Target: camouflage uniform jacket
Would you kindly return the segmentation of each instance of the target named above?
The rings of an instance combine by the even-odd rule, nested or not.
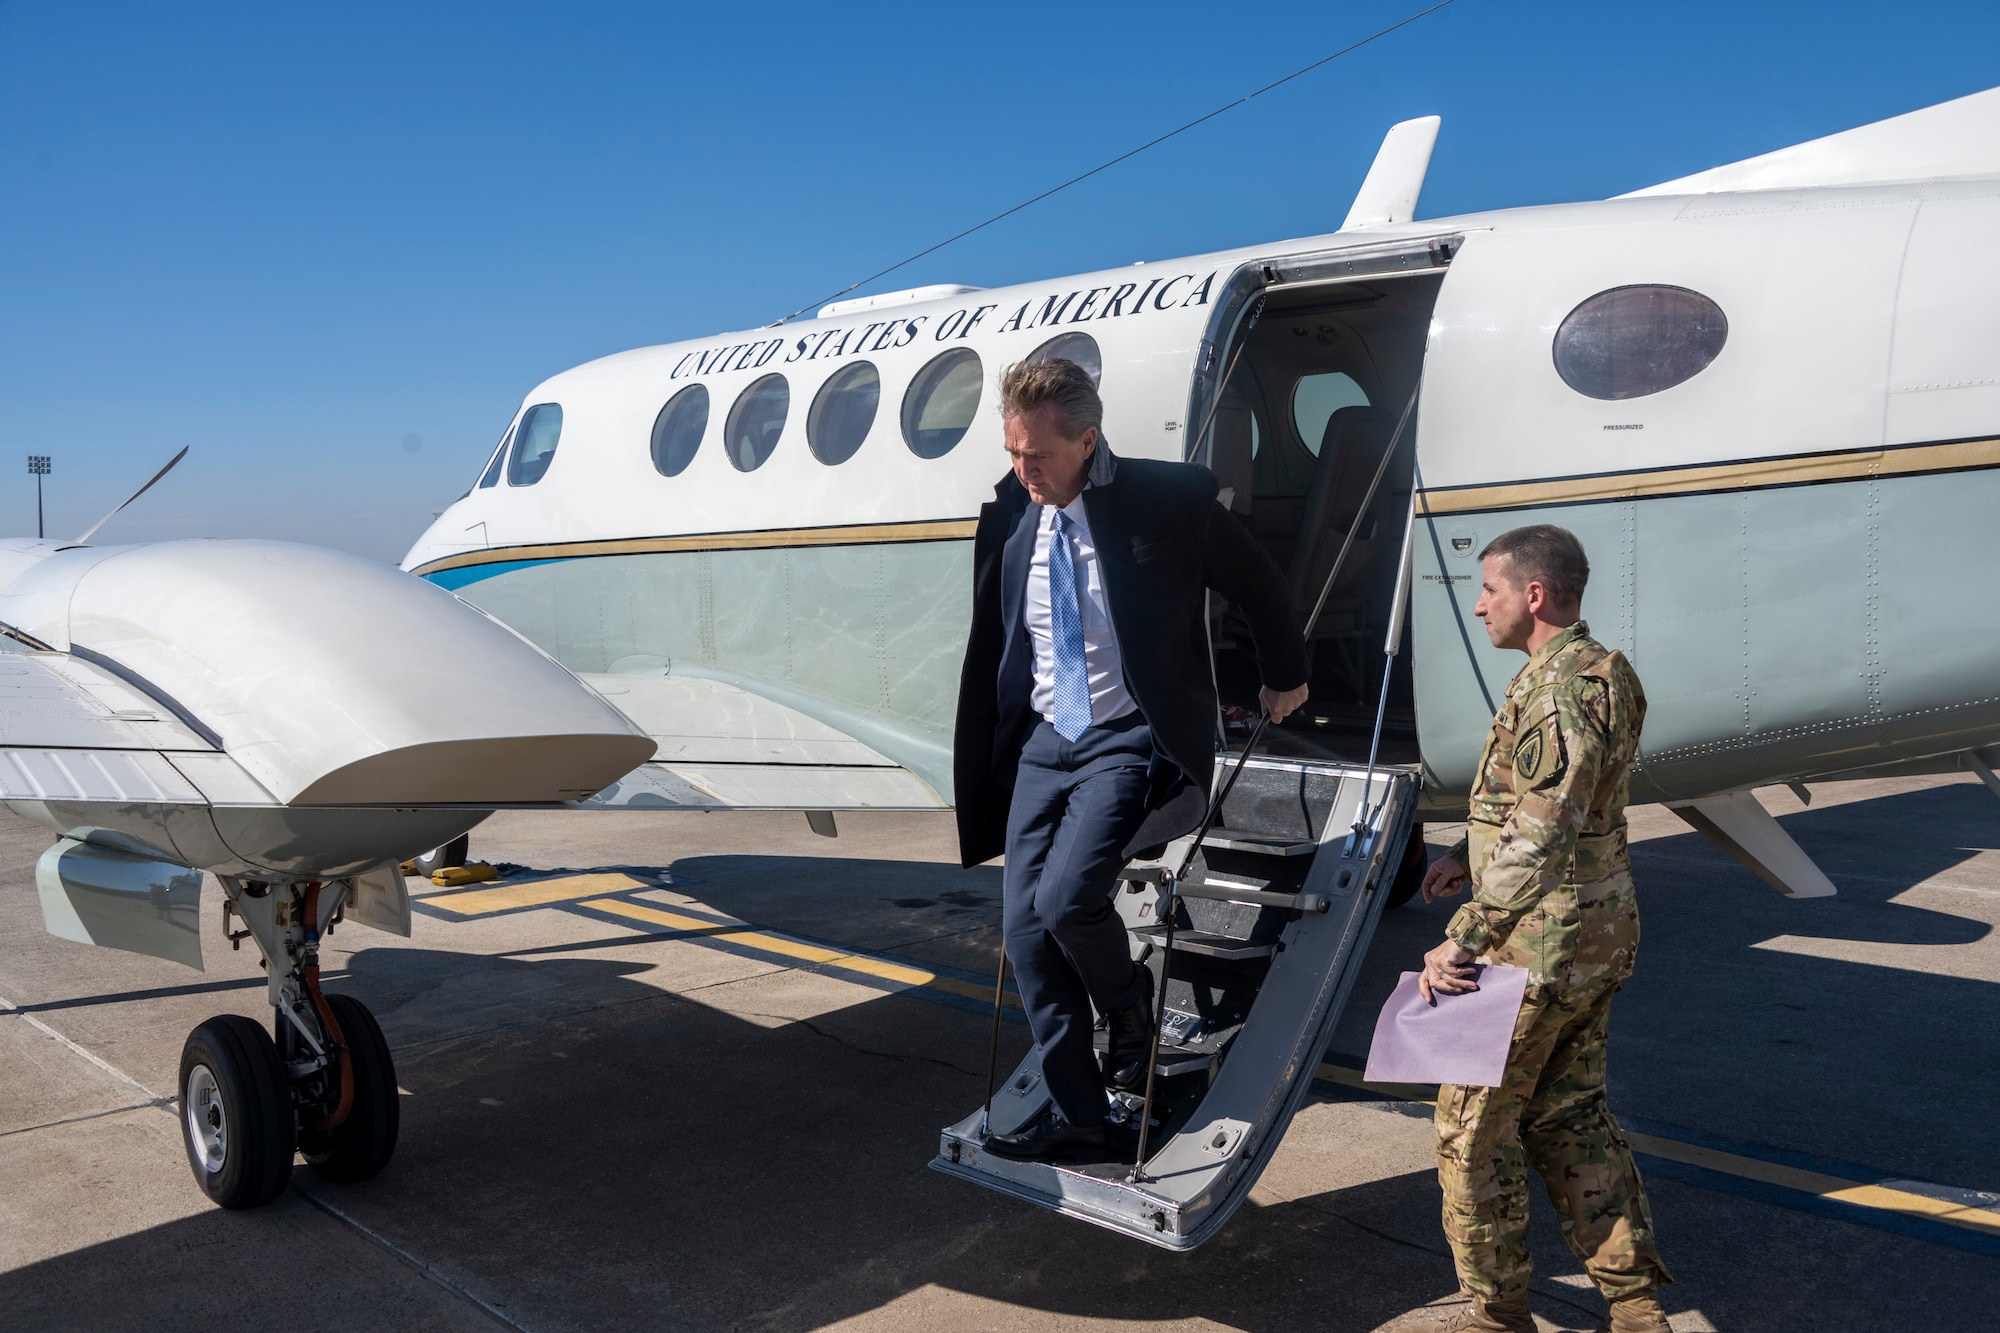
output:
[[[1545,644],[1509,685],[1482,754],[1470,801],[1467,836],[1449,854],[1470,871],[1474,897],[1453,916],[1445,933],[1465,948],[1503,964],[1529,967],[1533,985],[1573,985],[1628,976],[1637,947],[1638,925],[1627,850],[1628,773],[1636,755],[1647,702],[1628,659],[1592,640],[1582,620]]]

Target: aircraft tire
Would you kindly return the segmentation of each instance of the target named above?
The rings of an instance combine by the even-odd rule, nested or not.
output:
[[[349,995],[330,995],[326,998],[348,1046],[355,1087],[352,1105],[346,1120],[330,1131],[302,1130],[300,1148],[313,1170],[328,1179],[357,1182],[378,1174],[393,1156],[399,1133],[399,1096],[389,1047],[375,1018],[361,1001]]]
[[[220,1206],[231,1209],[257,1208],[275,1199],[288,1185],[296,1146],[296,1122],[285,1068],[270,1034],[252,1019],[238,1015],[221,1015],[197,1025],[184,1044],[180,1067],[181,1128],[190,1166],[205,1193]]]
[[[1422,824],[1415,824],[1412,828],[1402,861],[1398,865],[1390,886],[1385,907],[1391,909],[1399,907],[1412,900],[1421,886],[1428,864]]]
[[[419,875],[427,876],[439,870],[464,866],[469,856],[469,834],[463,834],[443,846],[413,858]]]

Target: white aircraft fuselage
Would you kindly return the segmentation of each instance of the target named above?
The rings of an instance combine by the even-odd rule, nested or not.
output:
[[[1120,455],[1206,462],[1311,605],[1331,556],[1300,551],[1352,527],[1361,551],[1314,642],[1321,660],[1353,659],[1348,681],[1320,680],[1306,712],[1371,703],[1399,544],[1414,499],[1413,685],[1392,691],[1391,725],[1413,726],[1432,812],[1462,808],[1489,715],[1521,659],[1492,648],[1472,613],[1484,543],[1518,524],[1553,522],[1577,532],[1593,561],[1585,612],[1597,637],[1631,655],[1652,701],[1633,799],[1684,801],[1761,785],[1901,765],[1947,765],[2000,740],[2000,618],[1983,611],[1984,525],[2000,497],[2000,134],[2000,93],[1995,91],[1618,199],[1348,227],[1339,232],[990,290],[934,289],[828,307],[819,319],[625,352],[556,375],[531,391],[478,485],[441,515],[404,564],[496,615],[603,690],[661,742],[667,788],[691,804],[825,807],[948,804],[950,726],[969,614],[972,521],[1005,468],[996,384],[1004,368],[1060,337],[1100,363],[1106,439]],[[1420,382],[1416,409],[1373,505],[1344,519],[1370,469],[1335,466],[1330,412],[1393,421]],[[708,396],[705,427],[655,443],[668,407],[693,385]]]

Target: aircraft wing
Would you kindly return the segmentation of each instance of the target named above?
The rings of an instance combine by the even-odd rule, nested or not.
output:
[[[278,804],[276,800],[209,737],[110,672],[79,657],[53,653],[0,652],[0,800],[28,802],[92,802],[200,807],[214,804]]]
[[[742,807],[819,810],[946,808],[935,783],[948,783],[949,742],[845,714],[838,706],[800,694],[781,702],[785,688],[774,683],[676,671],[672,674],[584,674],[580,678],[658,745],[656,757],[582,805],[588,808],[719,809]]]
[[[1634,191],[1621,197],[1684,195],[1732,191],[1777,190],[2000,175],[2000,88],[1995,88]]]

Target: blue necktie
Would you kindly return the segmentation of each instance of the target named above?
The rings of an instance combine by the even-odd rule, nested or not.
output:
[[[1069,536],[1072,520],[1060,509],[1054,515],[1054,531],[1049,553],[1049,596],[1054,667],[1054,729],[1067,740],[1076,741],[1093,722],[1075,566]]]

